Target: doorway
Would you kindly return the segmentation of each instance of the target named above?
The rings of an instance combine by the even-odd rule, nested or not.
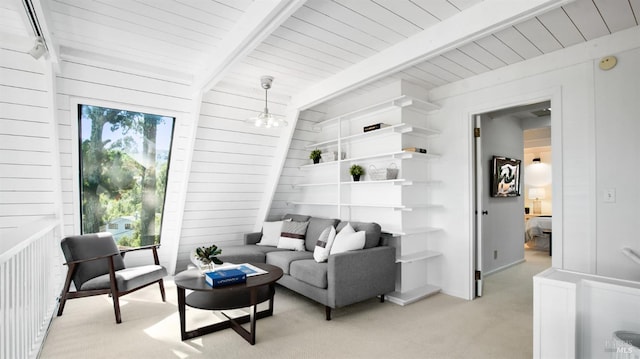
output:
[[[483,295],[483,277],[506,269],[525,261],[525,250],[537,250],[544,244],[544,238],[536,235],[534,239],[538,243],[538,247],[526,249],[525,245],[527,221],[534,217],[533,208],[535,203],[536,216],[541,216],[540,208],[544,206],[544,214],[549,216],[547,220],[543,221],[548,228],[543,228],[547,233],[535,233],[544,236],[551,236],[552,191],[550,171],[548,175],[548,182],[543,186],[539,180],[533,181],[530,174],[534,173],[533,158],[537,159],[550,169],[552,164],[551,153],[551,100],[499,109],[474,115],[476,131],[474,137],[475,207],[475,297]],[[499,184],[505,178],[511,188],[508,192],[495,190]],[[547,251],[549,251],[551,242],[547,239]],[[501,173],[499,168],[508,169],[506,173]],[[503,168],[496,163],[507,163]],[[539,194],[546,190],[546,197]],[[529,198],[537,193],[536,198]]]

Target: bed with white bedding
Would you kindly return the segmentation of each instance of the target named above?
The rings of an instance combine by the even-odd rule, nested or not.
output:
[[[531,217],[525,224],[525,233],[524,238],[526,247],[531,249],[544,250],[549,250],[549,234],[542,233],[543,231],[552,230],[552,216],[540,216],[538,217]]]

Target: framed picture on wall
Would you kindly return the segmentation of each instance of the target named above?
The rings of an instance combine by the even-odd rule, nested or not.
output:
[[[493,156],[492,164],[493,172],[491,184],[491,193],[493,197],[515,197],[520,196],[520,184],[521,160],[509,158],[501,156]]]

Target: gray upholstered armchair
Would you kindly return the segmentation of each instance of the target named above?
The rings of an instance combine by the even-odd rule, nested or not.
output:
[[[96,295],[107,294],[112,295],[116,321],[121,324],[121,316],[119,304],[119,297],[155,283],[159,284],[162,300],[165,301],[165,294],[163,282],[163,277],[167,275],[166,269],[159,265],[157,250],[158,245],[154,245],[124,250],[119,250],[110,232],[89,234],[66,237],[60,242],[68,268],[66,279],[61,295],[60,303],[57,315],[61,317],[67,299],[79,298]],[[151,248],[155,264],[126,268],[123,259],[127,252]],[[69,292],[72,280],[76,290]]]

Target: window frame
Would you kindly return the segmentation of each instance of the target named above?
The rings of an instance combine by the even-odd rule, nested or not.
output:
[[[125,103],[121,103],[74,97],[70,97],[70,104],[71,113],[70,120],[73,135],[71,152],[73,176],[72,179],[73,203],[73,233],[82,233],[82,197],[81,180],[82,174],[81,155],[82,135],[81,137],[80,114],[79,110],[82,105],[107,108],[157,115],[164,117],[173,118],[172,133],[167,161],[167,179],[162,207],[163,208],[162,217],[159,227],[158,235],[161,242],[166,236],[165,222],[167,213],[165,210],[168,198],[173,186],[171,179],[171,169],[174,162],[174,154],[177,149],[176,142],[177,134],[177,130],[181,116],[178,112],[170,110],[133,105]],[[172,252],[177,251],[179,242],[168,246],[164,243],[164,248],[168,249]],[[65,211],[64,215],[68,215],[68,211]]]

